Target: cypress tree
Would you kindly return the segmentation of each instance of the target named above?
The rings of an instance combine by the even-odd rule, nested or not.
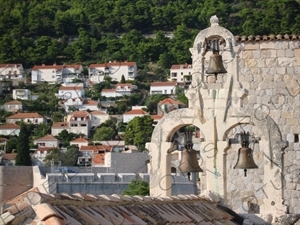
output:
[[[27,129],[25,124],[23,122],[20,126],[20,131],[18,139],[18,141],[16,149],[17,149],[16,164],[18,166],[30,166],[32,165],[29,148],[29,137]]]

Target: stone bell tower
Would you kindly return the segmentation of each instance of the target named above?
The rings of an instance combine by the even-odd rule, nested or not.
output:
[[[259,205],[259,213],[284,213],[286,209],[282,202],[282,190],[272,188],[283,184],[280,175],[282,169],[281,154],[286,145],[276,124],[265,111],[247,104],[245,100],[250,92],[239,82],[240,74],[239,58],[244,46],[237,42],[233,34],[228,30],[219,25],[217,16],[212,16],[210,20],[211,26],[199,32],[190,51],[192,55],[193,67],[192,81],[187,90],[186,95],[189,101],[189,107],[172,111],[164,116],[155,127],[151,141],[146,146],[151,156],[150,167],[150,196],[171,196],[172,177],[171,172],[171,161],[173,145],[171,141],[174,134],[179,128],[189,125],[193,125],[199,128],[201,132],[200,154],[205,164],[201,165],[204,172],[200,174],[202,182],[202,189],[211,191],[221,198],[221,203],[235,207],[242,212],[244,203],[248,204],[251,196],[258,200],[254,204]],[[254,159],[258,165],[258,169],[249,170],[247,177],[243,177],[244,172],[232,169],[237,159],[239,144],[236,137],[241,129],[248,129],[253,135],[253,145],[257,150],[254,154]],[[206,73],[213,52],[210,47],[212,42],[217,42],[222,60],[227,73],[209,77]],[[272,193],[267,197],[263,194],[257,195],[257,190],[263,185],[264,192]],[[246,188],[238,185],[241,183],[246,184]],[[271,128],[272,133],[268,132]]]

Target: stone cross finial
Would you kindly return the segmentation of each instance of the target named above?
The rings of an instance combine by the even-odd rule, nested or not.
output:
[[[219,20],[216,15],[212,16],[211,16],[210,20],[211,26],[219,25]]]

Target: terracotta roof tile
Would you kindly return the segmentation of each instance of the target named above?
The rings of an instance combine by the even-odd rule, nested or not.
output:
[[[43,116],[42,116],[37,113],[19,113],[12,115],[6,118],[9,119],[18,119],[33,118],[43,118]]]
[[[89,100],[84,100],[83,104],[86,105],[98,105],[98,102],[97,101]]]
[[[165,115],[161,114],[163,115],[151,115],[151,118],[154,120],[159,120],[160,119]]]
[[[191,69],[192,68],[192,64],[175,64],[171,66],[171,69]]]
[[[52,126],[52,128],[62,128],[62,129],[70,127],[69,126],[69,122],[54,122]]]
[[[171,98],[167,98],[163,100],[159,102],[158,101],[158,105],[174,104],[177,104],[175,105],[179,104],[183,104],[183,103],[177,100],[175,100]]]
[[[93,115],[99,114],[104,115],[108,115],[104,112],[99,110],[95,110],[90,113]]]
[[[18,195],[10,200],[6,202],[5,203],[5,204],[10,205],[17,204],[21,202],[23,202],[25,196],[30,192],[39,192],[39,189],[36,187],[34,187],[30,189],[29,190],[22,193],[23,194]]]
[[[105,160],[105,153],[101,153],[99,154],[95,154],[93,158],[93,163],[96,164],[104,164]]]
[[[132,85],[131,83],[118,83],[120,84],[116,84],[116,88],[119,87],[123,88],[127,86],[128,87],[130,88]]]
[[[17,155],[17,153],[7,153],[3,155],[2,156],[2,160],[15,160]]]
[[[94,196],[94,195],[75,193],[77,194],[54,194],[50,195],[34,192],[29,192],[24,198],[24,203],[30,204],[34,211],[32,215],[35,221],[45,224],[103,224],[107,225],[112,224],[165,224],[198,224],[205,225],[220,224],[235,225],[231,221],[234,217],[219,208],[212,203],[199,197],[187,196],[179,198],[158,198],[138,196],[103,195]],[[11,222],[15,222],[19,217],[13,218]]]
[[[117,91],[114,89],[102,89],[101,93],[102,92],[112,92],[112,93]]]
[[[22,106],[22,103],[20,101],[14,100],[12,101],[10,101],[3,104],[6,105],[14,105],[19,104],[17,105],[21,104]]]
[[[130,111],[124,113],[124,115],[148,115],[148,113],[140,109],[134,109]]]
[[[86,111],[76,111],[71,114],[73,117],[86,117],[90,114]]]
[[[20,127],[18,125],[10,123],[6,123],[8,124],[0,125],[0,129],[20,129]]]
[[[44,135],[46,136],[37,139],[34,141],[56,141],[58,140],[51,135]]]
[[[41,147],[37,148],[34,152],[35,153],[39,152],[38,151],[42,153],[44,152],[48,152],[53,151],[51,150],[58,148],[56,147]]]
[[[23,65],[20,63],[14,63],[16,64],[11,63],[9,64],[0,64],[0,68],[12,67],[16,66],[15,65],[19,67]]]
[[[8,141],[8,139],[1,137],[0,136],[0,141]]]
[[[84,89],[83,88],[83,86],[82,86],[76,85],[78,86],[60,86],[59,91],[74,91],[72,90],[77,91]]]
[[[38,70],[45,69],[49,69],[62,70],[63,69],[63,65],[35,65],[32,69],[33,71]]]
[[[157,86],[173,86],[177,85],[177,82],[152,82],[151,85],[152,87]]]
[[[66,64],[65,63],[64,68],[71,68],[80,69],[81,66],[82,68],[82,65],[80,64]]]
[[[110,62],[110,63],[94,64],[90,64],[89,68],[105,67],[114,66],[135,66],[136,63],[134,62]]]
[[[70,143],[79,142],[86,143],[89,141],[84,138],[80,137],[81,138],[78,138],[74,140],[70,141]]]

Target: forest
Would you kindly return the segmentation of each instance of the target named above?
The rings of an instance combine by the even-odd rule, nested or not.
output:
[[[169,68],[171,64],[191,62],[189,50],[197,33],[201,30],[209,26],[209,19],[213,14],[218,16],[220,25],[228,29],[235,35],[300,34],[300,0],[257,0],[253,1],[241,0],[97,0],[26,0],[22,1],[12,0],[0,0],[0,34],[0,63],[22,63],[25,68],[40,64],[65,63],[81,63],[85,65],[113,60],[122,60],[136,61],[140,68],[152,62],[163,68]],[[164,32],[172,32],[175,36],[171,39],[164,36]],[[156,34],[156,38],[145,37],[145,34]]]

